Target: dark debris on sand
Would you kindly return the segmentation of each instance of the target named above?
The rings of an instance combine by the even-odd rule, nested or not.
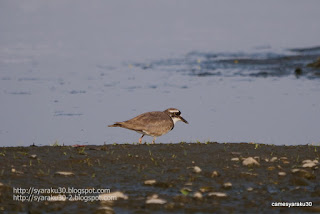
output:
[[[80,147],[60,146],[0,147],[0,212],[7,213],[153,213],[167,212],[172,213],[262,213],[290,213],[320,212],[320,175],[318,167],[320,147],[311,145],[287,146],[279,146],[249,143],[178,143],[180,144],[130,145],[126,144]],[[118,199],[114,202],[106,201],[75,201],[50,201],[32,202],[13,200],[13,188],[27,188],[75,188],[84,189],[95,188],[108,189],[118,195]],[[312,206],[298,207],[273,207],[272,202],[312,202]],[[98,194],[88,194],[87,196],[97,196]]]

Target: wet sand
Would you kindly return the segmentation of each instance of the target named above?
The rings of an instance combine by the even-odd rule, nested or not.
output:
[[[320,147],[311,145],[291,146],[281,146],[247,143],[204,143],[154,144],[131,145],[126,144],[78,147],[62,146],[0,147],[0,212],[7,213],[152,213],[230,213],[234,212],[269,213],[291,213],[320,212],[320,175],[318,167],[320,152]],[[13,195],[13,188],[33,188],[46,189],[50,188],[109,189],[111,193],[103,196],[111,196],[113,192],[118,192],[117,198],[114,202],[110,201],[91,201],[85,202],[83,197],[77,201],[51,201],[45,200],[41,201],[23,202],[17,196],[43,196],[58,195],[57,193],[25,194],[17,192]],[[309,205],[311,201],[313,206],[295,207],[273,207],[272,202],[309,202],[303,205]],[[250,160],[255,163],[249,165],[243,165]],[[85,196],[99,196],[93,193]]]

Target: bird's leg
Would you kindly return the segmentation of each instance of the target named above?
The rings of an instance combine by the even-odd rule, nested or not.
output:
[[[153,144],[155,144],[156,137],[154,137],[152,143]]]
[[[144,133],[139,139],[139,143],[141,144],[142,142],[142,138],[144,137]]]

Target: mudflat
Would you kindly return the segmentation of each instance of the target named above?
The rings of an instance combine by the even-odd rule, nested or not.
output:
[[[244,212],[259,213],[280,212],[291,213],[320,212],[320,177],[319,168],[320,147],[314,145],[280,146],[250,143],[224,143],[209,142],[205,143],[149,144],[121,144],[78,147],[66,146],[0,147],[0,210],[4,213],[120,213],[220,213]]]

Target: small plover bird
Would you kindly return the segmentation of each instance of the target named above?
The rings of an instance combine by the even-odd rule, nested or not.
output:
[[[175,108],[169,108],[162,112],[160,111],[147,112],[139,115],[129,120],[122,122],[117,122],[112,125],[109,125],[109,127],[120,127],[135,131],[143,135],[139,139],[140,144],[142,143],[142,139],[144,135],[148,135],[154,137],[152,143],[153,144],[155,143],[156,137],[161,136],[167,133],[173,129],[176,122],[181,121],[187,124],[188,123],[184,118],[180,116],[181,112]]]

